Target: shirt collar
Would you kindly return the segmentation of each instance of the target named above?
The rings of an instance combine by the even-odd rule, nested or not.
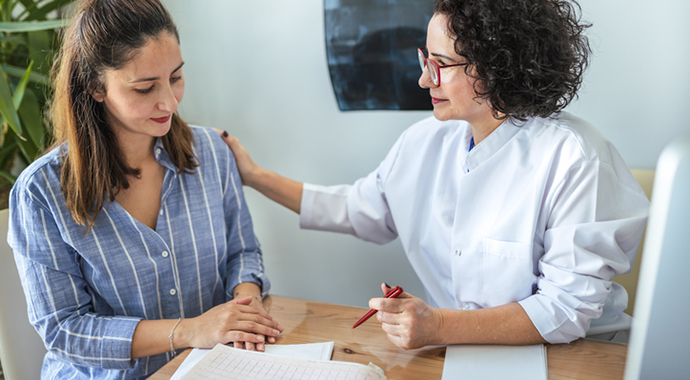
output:
[[[178,169],[171,159],[168,153],[164,147],[161,138],[157,138],[154,147],[154,154],[157,161],[166,168],[176,173],[177,173]]]
[[[495,130],[480,143],[476,145],[467,153],[464,164],[466,172],[472,171],[492,156],[506,144],[521,128],[508,120],[506,120]]]

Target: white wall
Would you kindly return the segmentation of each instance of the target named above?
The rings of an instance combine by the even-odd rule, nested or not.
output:
[[[590,121],[611,140],[631,167],[654,169],[661,150],[674,137],[681,133],[690,131],[690,120],[686,117],[690,102],[690,22],[690,3],[686,0],[580,0],[585,18],[595,25],[588,31],[594,52],[594,59],[585,79],[579,100],[570,107],[570,111]]]
[[[179,27],[185,64],[186,92],[180,114],[190,122],[224,129],[239,137],[258,164],[296,180],[322,184],[350,183],[374,169],[403,130],[431,112],[339,112],[333,93],[327,68],[324,38],[322,0],[262,0],[242,1],[208,0],[199,3],[186,0],[164,0]],[[585,17],[595,25],[590,30],[595,55],[579,100],[569,109],[593,123],[615,144],[631,167],[653,168],[663,146],[680,131],[690,131],[690,121],[685,119],[683,110],[690,102],[690,75],[685,67],[690,59],[690,25],[685,21],[690,15],[690,4],[685,0],[662,0],[655,2],[636,0],[581,0]],[[299,230],[297,215],[269,201],[251,189],[245,188],[258,236],[262,242],[267,273],[273,283],[272,293],[364,307],[370,297],[379,295],[379,282],[402,286],[407,290],[423,298],[422,287],[406,259],[398,240],[383,247],[366,243],[348,235]]]

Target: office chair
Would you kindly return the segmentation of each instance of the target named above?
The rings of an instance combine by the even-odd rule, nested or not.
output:
[[[42,340],[29,322],[26,301],[19,277],[12,250],[7,243],[7,237],[9,209],[0,210],[0,253],[0,362],[2,366],[5,380],[28,380],[39,379],[44,356],[47,352]]]
[[[632,317],[634,308],[641,260],[643,253],[644,235],[638,249],[636,257],[631,272],[622,275],[616,276],[613,280],[625,288],[628,294],[629,299],[627,308],[625,312]],[[655,174],[655,170],[639,169],[630,169],[648,198],[651,199],[653,183]]]

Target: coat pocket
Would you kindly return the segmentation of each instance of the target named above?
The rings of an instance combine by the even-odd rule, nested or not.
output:
[[[482,291],[486,304],[490,306],[498,306],[519,301],[533,294],[537,279],[532,254],[532,244],[501,241],[488,238],[484,238],[483,243],[482,270]]]

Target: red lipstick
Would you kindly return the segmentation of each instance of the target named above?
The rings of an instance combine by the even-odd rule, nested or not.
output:
[[[158,123],[165,123],[170,119],[171,115],[167,115],[167,116],[159,118],[152,118],[150,119]]]

